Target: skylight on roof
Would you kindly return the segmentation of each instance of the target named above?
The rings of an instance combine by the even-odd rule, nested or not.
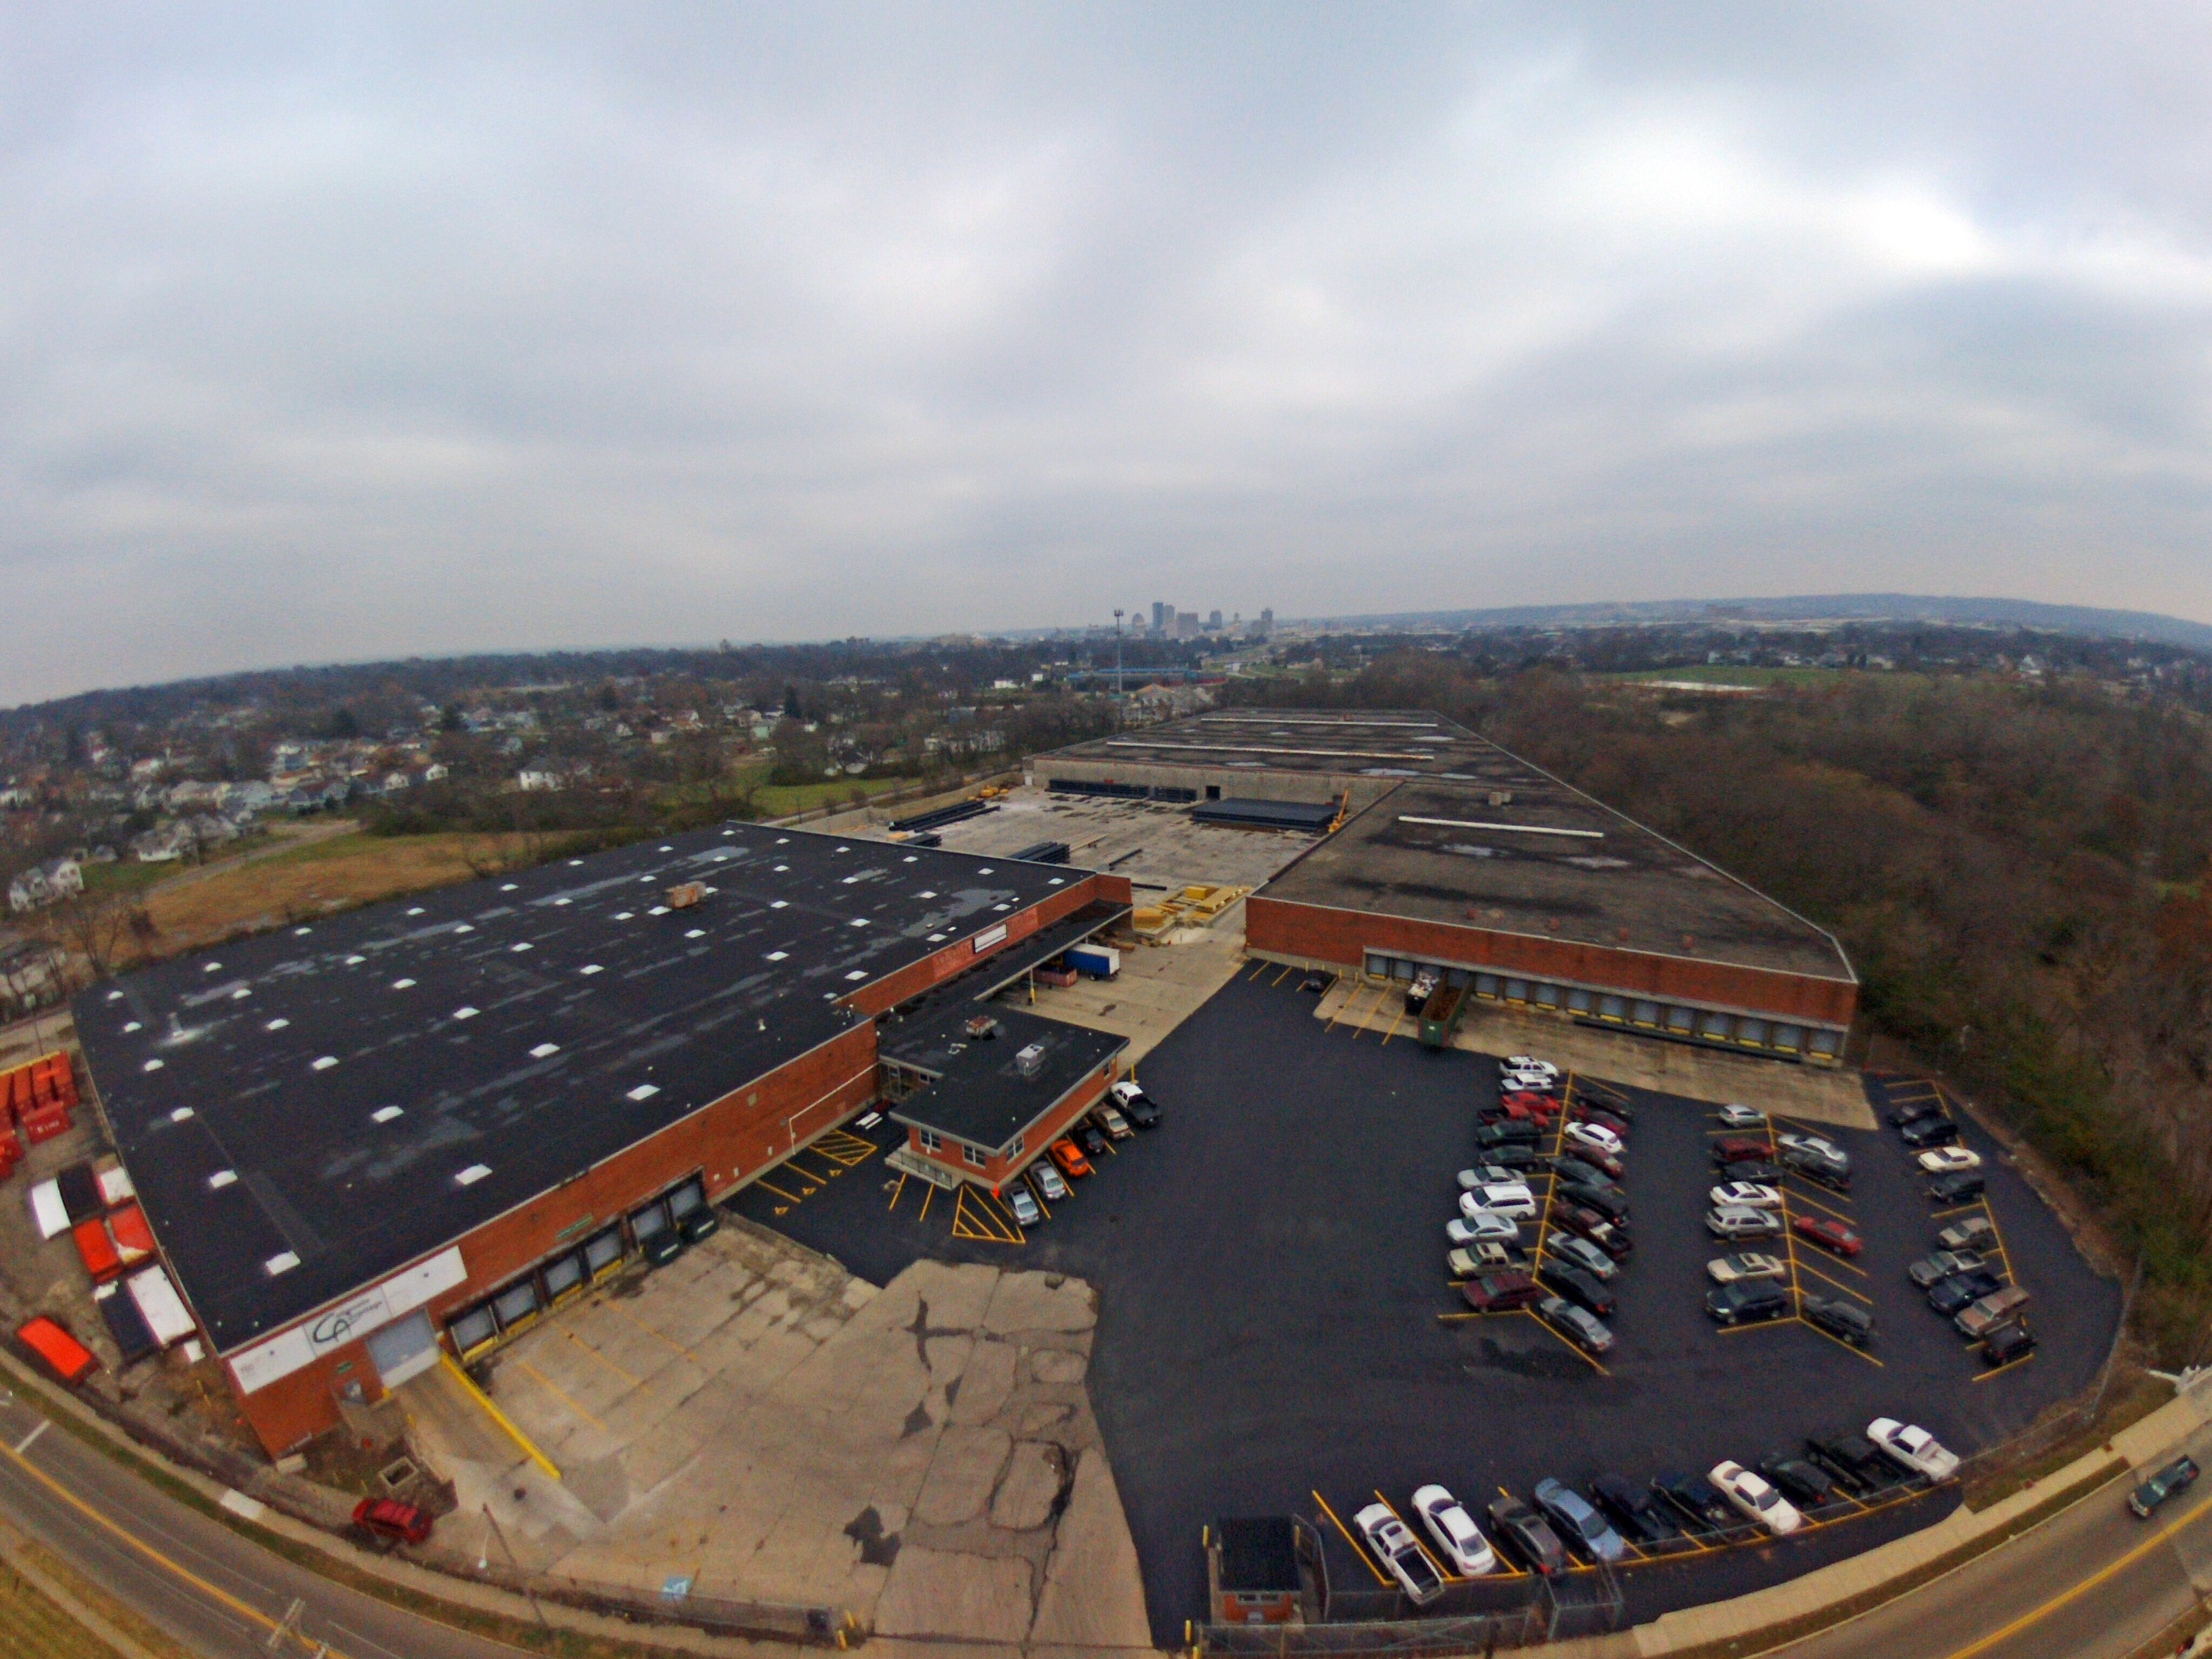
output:
[[[518,890],[518,884],[512,883],[501,884],[500,890],[508,892]]]
[[[143,1070],[149,1073],[163,1069],[164,1062],[158,1059],[151,1059],[143,1063]]]
[[[615,914],[613,919],[618,921],[626,921],[634,918],[635,913],[627,911]]]
[[[240,987],[232,992],[232,1000],[244,1000],[249,998],[252,994],[250,988]]]
[[[310,927],[303,926],[295,928],[294,933],[295,937],[307,935],[313,931]]]
[[[418,982],[413,978],[404,977],[392,982],[391,988],[397,992],[412,988]]]
[[[928,941],[934,943],[942,942],[949,936],[943,933],[935,933],[927,936]]]
[[[238,1178],[234,1170],[223,1169],[215,1172],[208,1177],[207,1185],[212,1190],[219,1190],[234,1183]]]
[[[849,925],[855,927],[864,927],[869,925],[869,918],[854,918],[850,921]]]
[[[344,957],[345,965],[359,965],[366,961],[366,957],[361,955],[354,954]]]
[[[1002,902],[993,906],[994,910],[997,912],[1006,912],[1010,908],[1009,904]]]
[[[939,895],[933,890],[923,890],[915,895],[917,898],[927,900],[934,898]]]
[[[778,962],[787,959],[788,952],[781,950],[778,950],[767,953],[765,959],[771,962]]]
[[[866,969],[855,969],[847,973],[845,977],[848,981],[863,981],[870,977]]]
[[[188,1105],[174,1109],[169,1115],[170,1121],[176,1123],[182,1123],[191,1120],[195,1115],[195,1109]]]
[[[918,855],[908,854],[903,858],[902,862],[908,864],[918,862]]]
[[[787,901],[780,900],[770,901],[769,907],[772,909],[781,909],[788,907]]]
[[[626,1097],[634,1102],[642,1103],[660,1092],[659,1086],[648,1083],[641,1085],[627,1092]]]
[[[465,922],[461,922],[455,925],[453,930],[456,934],[468,933],[475,932],[473,925]]]
[[[124,994],[118,990],[115,990],[109,993],[106,1000],[111,1001],[122,1000]]]
[[[299,1266],[300,1259],[294,1252],[287,1250],[266,1260],[264,1265],[265,1273],[271,1277],[277,1276]]]
[[[685,935],[687,939],[696,939],[705,937],[705,930],[701,928],[695,928],[687,931]]]
[[[550,901],[555,907],[568,907],[572,902],[571,899],[566,896],[557,896]]]
[[[603,969],[600,964],[592,963],[584,965],[579,970],[580,975],[588,976],[600,973]]]
[[[312,1062],[311,1069],[319,1072],[335,1067],[339,1062],[335,1056],[325,1055],[318,1058]]]
[[[287,1028],[290,1023],[289,1018],[280,1017],[266,1022],[264,1028],[265,1031],[273,1033]]]
[[[788,865],[781,865],[773,866],[773,872],[779,873],[787,872],[789,869]]]
[[[669,913],[668,907],[660,905],[657,905],[649,908],[647,914],[650,915],[662,915]]]
[[[840,884],[854,884],[860,879],[860,876],[857,874],[842,878]]]
[[[660,853],[665,854],[673,852],[672,847],[668,845],[662,845],[657,849]]]
[[[135,1032],[142,1029],[142,1022],[134,1020],[125,1023],[122,1028],[123,1032],[127,1034]]]
[[[458,1021],[465,1020],[477,1017],[479,1012],[477,1008],[471,1006],[465,1006],[454,1011],[452,1018]]]
[[[583,862],[581,859],[572,859],[568,861],[571,867],[580,867]]]
[[[982,875],[988,875],[994,872],[994,866],[981,866],[976,873]]]
[[[492,1172],[489,1166],[480,1164],[471,1165],[457,1173],[454,1178],[457,1183],[465,1186],[469,1186],[489,1176]]]
[[[1056,887],[1064,884],[1064,878],[1057,878],[1048,879],[1048,885]]]
[[[404,914],[409,916],[416,916],[424,914],[424,908],[417,906],[407,909]]]
[[[552,1042],[544,1042],[532,1048],[529,1052],[533,1059],[544,1059],[559,1052],[559,1045]]]
[[[534,948],[533,945],[527,940],[516,943],[510,946],[511,951],[518,953],[529,951]]]
[[[380,1124],[390,1121],[404,1115],[404,1109],[397,1105],[387,1105],[379,1109],[372,1114],[372,1121]]]
[[[787,844],[789,841],[790,837],[779,837],[775,844],[780,845]]]
[[[203,965],[203,972],[212,973],[221,970],[222,964],[218,962],[210,962]]]

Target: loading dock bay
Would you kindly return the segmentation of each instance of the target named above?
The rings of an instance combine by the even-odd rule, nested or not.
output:
[[[881,1284],[918,1255],[1066,1270],[1102,1292],[1091,1389],[1140,1558],[1155,1638],[1171,1646],[1205,1610],[1200,1528],[1219,1516],[1302,1513],[1320,1527],[1334,1584],[1373,1586],[1371,1564],[1329,1522],[1382,1496],[1403,1514],[1415,1486],[1441,1480],[1474,1506],[1550,1475],[1575,1482],[1607,1468],[1638,1480],[1740,1460],[1893,1413],[1923,1424],[1962,1454],[1996,1443],[2094,1380],[2118,1324],[2120,1290],[2087,1268],[2056,1219],[1970,1124],[1964,1139],[1986,1158],[1989,1201],[2042,1346],[2030,1362],[1990,1376],[1905,1277],[1940,1224],[1895,1134],[1820,1128],[1851,1152],[1855,1177],[1847,1200],[1792,1181],[1790,1203],[1846,1213],[1868,1242],[1851,1264],[1792,1245],[1802,1285],[1869,1298],[1879,1328],[1870,1357],[1794,1320],[1724,1334],[1703,1312],[1706,1261],[1726,1251],[1705,1233],[1711,1105],[1635,1090],[1627,1163],[1637,1249],[1618,1285],[1617,1345],[1600,1370],[1530,1317],[1440,1320],[1455,1304],[1443,1262],[1458,1170],[1471,1163],[1476,1099],[1494,1086],[1486,1060],[1316,1018],[1300,974],[1254,963],[1160,1044],[1138,1069],[1167,1121],[1119,1147],[1047,1222],[1024,1231],[981,1193],[972,1218],[958,1194],[903,1192],[878,1157],[811,1161],[817,1173],[775,1194],[750,1187],[732,1206]],[[1631,1564],[1619,1575],[1630,1619],[1758,1589],[1929,1523],[1956,1501],[1948,1489],[1863,1505],[1801,1538]],[[1504,1579],[1468,1590],[1477,1605],[1526,1593]],[[854,1138],[891,1144],[888,1121]]]

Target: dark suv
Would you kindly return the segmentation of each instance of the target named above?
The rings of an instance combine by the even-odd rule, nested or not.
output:
[[[1872,1312],[1856,1303],[1839,1297],[1826,1298],[1808,1295],[1803,1298],[1802,1311],[1805,1321],[1843,1341],[1864,1350],[1871,1347],[1875,1334],[1875,1321]]]
[[[1724,1531],[1743,1523],[1743,1518],[1704,1475],[1686,1474],[1660,1476],[1652,1482],[1652,1490],[1688,1520],[1692,1531]]]
[[[1785,1285],[1773,1279],[1740,1279],[1709,1291],[1705,1302],[1708,1316],[1724,1327],[1765,1322],[1788,1316],[1791,1310],[1790,1291]]]
[[[1960,1138],[1957,1123],[1947,1115],[1933,1115],[1917,1120],[1903,1127],[1899,1133],[1905,1146],[1917,1150],[1954,1142]]]
[[[1975,1269],[1937,1282],[1927,1293],[1930,1307],[1947,1316],[1954,1316],[1973,1302],[2002,1288],[2000,1279],[1985,1269]]]
[[[1541,1261],[1536,1277],[1543,1285],[1601,1318],[1611,1317],[1617,1306],[1616,1299],[1609,1290],[1585,1270],[1548,1257]]]
[[[1588,1484],[1591,1498],[1627,1538],[1637,1544],[1649,1546],[1683,1536],[1683,1528],[1667,1505],[1649,1490],[1638,1487],[1621,1475],[1608,1473],[1598,1475]]]
[[[1984,1176],[1978,1169],[1943,1172],[1930,1178],[1926,1184],[1927,1194],[1930,1200],[1943,1206],[1962,1205],[1981,1197],[1984,1189]]]
[[[1836,1481],[1825,1471],[1803,1457],[1778,1451],[1766,1454],[1758,1461],[1758,1470],[1801,1510],[1816,1510],[1834,1501],[1838,1494]]]
[[[1829,1473],[1845,1491],[1858,1497],[1895,1484],[1900,1477],[1869,1439],[1859,1433],[1845,1433],[1807,1440],[1807,1450],[1812,1461]]]
[[[1522,1500],[1508,1496],[1493,1500],[1486,1510],[1492,1537],[1526,1568],[1540,1576],[1547,1577],[1564,1571],[1571,1564],[1565,1547],[1544,1518]]]

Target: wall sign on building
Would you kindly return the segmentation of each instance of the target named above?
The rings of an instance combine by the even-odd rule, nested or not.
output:
[[[268,1340],[230,1357],[228,1363],[240,1390],[251,1394],[304,1367],[323,1355],[366,1335],[422,1305],[443,1291],[465,1283],[467,1273],[458,1245],[448,1249]]]

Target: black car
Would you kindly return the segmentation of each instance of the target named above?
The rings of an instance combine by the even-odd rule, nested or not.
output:
[[[1808,1439],[1805,1446],[1811,1461],[1827,1472],[1846,1492],[1860,1497],[1895,1484],[1899,1478],[1894,1468],[1863,1433],[1846,1433]]]
[[[1765,1161],[1747,1160],[1731,1163],[1719,1167],[1717,1179],[1724,1182],[1744,1182],[1773,1185],[1782,1179],[1784,1171],[1778,1164]]]
[[[1848,1161],[1837,1159],[1833,1155],[1801,1147],[1784,1147],[1779,1153],[1780,1161],[1788,1169],[1800,1176],[1835,1192],[1848,1193],[1850,1183],[1850,1170]]]
[[[1540,1265],[1536,1278],[1543,1285],[1602,1319],[1613,1316],[1618,1303],[1609,1290],[1586,1271],[1547,1256]]]
[[[1619,1474],[1601,1474],[1589,1483],[1589,1496],[1599,1509],[1607,1515],[1626,1538],[1639,1545],[1649,1546],[1682,1537],[1684,1529],[1669,1508],[1647,1489],[1638,1486]]]
[[[1119,1108],[1125,1118],[1135,1127],[1141,1130],[1157,1127],[1163,1119],[1160,1109],[1148,1095],[1138,1094],[1120,1103]]]
[[[1856,1303],[1840,1297],[1826,1298],[1808,1295],[1802,1298],[1802,1315],[1807,1322],[1841,1340],[1862,1349],[1870,1348],[1875,1336],[1875,1318],[1870,1311]]]
[[[1970,1304],[2001,1288],[2002,1284],[1995,1274],[1985,1269],[1976,1269],[1941,1280],[1928,1291],[1928,1301],[1935,1310],[1948,1316],[1954,1316]]]
[[[1957,1123],[1947,1115],[1936,1115],[1922,1118],[1905,1126],[1900,1131],[1900,1138],[1907,1147],[1918,1150],[1955,1142],[1960,1138]]]
[[[1705,1307],[1709,1316],[1723,1327],[1765,1322],[1788,1316],[1791,1313],[1790,1293],[1787,1286],[1775,1279],[1741,1279],[1714,1288],[1706,1294]]]
[[[1540,1172],[1542,1159],[1534,1146],[1527,1144],[1507,1144],[1482,1147],[1481,1152],[1482,1162],[1504,1169],[1536,1173]]]
[[[1069,1132],[1087,1157],[1095,1163],[1107,1156],[1110,1149],[1109,1139],[1105,1133],[1090,1122],[1084,1121]]]
[[[1652,1491],[1686,1519],[1692,1532],[1723,1531],[1741,1524],[1744,1519],[1704,1476],[1694,1474],[1662,1475],[1652,1482]]]
[[[1967,1203],[1982,1197],[1984,1188],[1984,1176],[1979,1170],[1947,1171],[1929,1178],[1926,1185],[1927,1197],[1939,1205],[1950,1206]]]
[[[1551,1219],[1554,1227],[1588,1241],[1616,1261],[1627,1257],[1632,1247],[1628,1237],[1596,1212],[1571,1201],[1562,1201],[1552,1206]]]
[[[1578,1102],[1572,1115],[1576,1120],[1590,1123],[1607,1129],[1625,1139],[1630,1133],[1630,1124],[1626,1118],[1612,1110]]]
[[[1983,1358],[1985,1365],[1994,1368],[2023,1358],[2033,1352],[2037,1345],[2033,1331],[2024,1322],[2015,1319],[1992,1328],[1983,1338]]]
[[[1479,1126],[1475,1132],[1475,1141],[1478,1147],[1486,1148],[1512,1145],[1531,1145],[1541,1137],[1543,1131],[1534,1121],[1510,1118]]]
[[[1838,1495],[1837,1483],[1828,1474],[1803,1457],[1783,1451],[1770,1452],[1758,1460],[1757,1469],[1800,1510],[1816,1510],[1834,1501]]]
[[[1575,1154],[1565,1154],[1553,1158],[1550,1164],[1554,1176],[1565,1182],[1602,1188],[1615,1188],[1618,1184],[1603,1171]]]
[[[1909,1124],[1929,1117],[1945,1114],[1945,1109],[1939,1100],[1933,1097],[1923,1097],[1901,1104],[1889,1113],[1889,1122],[1900,1128]]]
[[[1307,974],[1302,983],[1302,990],[1309,994],[1319,994],[1326,991],[1331,981],[1331,976],[1316,972]]]
[[[1555,1187],[1554,1199],[1564,1199],[1596,1212],[1617,1226],[1625,1226],[1629,1218],[1629,1206],[1626,1195],[1617,1188],[1592,1186],[1582,1183],[1562,1182]]]
[[[1565,1571],[1571,1564],[1565,1547],[1548,1523],[1534,1509],[1519,1499],[1506,1495],[1491,1502],[1486,1511],[1492,1539],[1529,1571],[1547,1577]]]

